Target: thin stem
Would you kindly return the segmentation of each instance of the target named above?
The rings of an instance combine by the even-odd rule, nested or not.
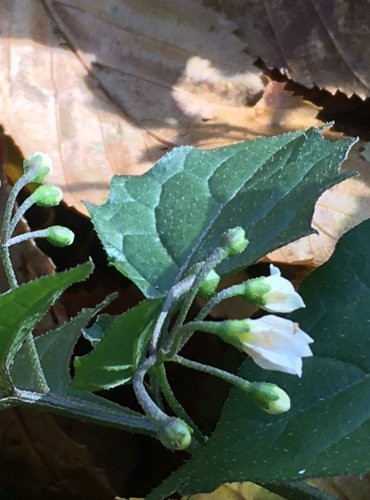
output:
[[[41,230],[40,230],[24,233],[9,239],[6,245],[9,247],[23,242],[31,239],[40,238],[45,238],[49,236],[49,230],[47,229],[43,229]]]
[[[141,365],[136,371],[133,377],[133,386],[135,394],[139,403],[148,417],[157,423],[166,422],[169,417],[156,405],[147,392],[144,383],[144,378],[149,369],[155,364],[157,359],[156,354],[153,354],[144,361]]]
[[[177,363],[183,366],[215,376],[241,389],[246,392],[250,389],[253,390],[253,387],[251,383],[244,379],[221,369],[190,360],[178,355],[176,355],[171,358],[173,359],[168,359],[168,361]]]
[[[34,392],[16,389],[14,395],[1,400],[1,406],[12,406],[19,405],[28,406],[75,418],[82,420],[118,428],[147,434],[156,435],[156,428],[150,420],[144,416],[132,411],[126,413],[124,410],[110,408],[103,404],[92,401],[80,399],[71,395],[64,396],[50,392],[47,394],[41,394]]]
[[[6,243],[10,236],[9,230],[11,217],[14,206],[16,202],[16,198],[19,193],[24,186],[31,182],[34,176],[34,172],[31,170],[24,174],[18,179],[10,190],[8,196],[4,213],[1,230],[1,240],[2,244]]]
[[[240,284],[238,284],[222,290],[209,299],[203,307],[195,318],[195,321],[203,320],[211,311],[215,306],[226,299],[240,295],[243,288]]]
[[[19,178],[10,190],[7,197],[1,224],[0,237],[0,255],[8,282],[10,288],[16,288],[18,284],[11,261],[9,249],[7,244],[10,236],[9,228],[10,226],[10,221],[13,209],[16,202],[16,198],[23,187],[31,181],[34,176],[34,172],[30,171]],[[5,190],[5,185],[1,187]]]
[[[15,289],[18,285],[17,279],[14,271],[10,256],[10,254],[8,246],[1,244],[0,245],[0,256],[3,266],[8,284],[11,289]]]
[[[22,217],[26,212],[28,209],[32,207],[35,203],[31,196],[29,196],[19,207],[13,216],[10,222],[8,231],[9,237],[12,235],[17,225],[20,221]]]
[[[25,345],[27,353],[31,362],[32,367],[33,367],[37,385],[40,393],[45,394],[49,392],[49,387],[46,380],[39,356],[37,351],[32,333],[28,333],[25,340]]]
[[[194,333],[197,329],[197,325],[193,322],[189,322],[177,329],[177,331],[170,337],[167,347],[166,345],[166,350],[169,358],[173,357],[176,354],[183,348],[190,339]]]
[[[183,407],[179,402],[173,392],[168,380],[163,362],[160,365],[155,367],[157,377],[162,391],[165,397],[167,402],[175,414],[186,422],[193,430],[195,439],[198,443],[200,445],[205,443],[207,439],[192,420]]]
[[[176,319],[174,326],[172,330],[172,335],[175,335],[178,329],[182,327],[191,306],[196,296],[200,286],[203,281],[211,270],[219,264],[228,254],[225,249],[226,248],[220,246],[215,249],[207,259],[201,267],[196,276],[192,285],[184,299],[181,309]]]
[[[155,326],[153,332],[149,348],[149,353],[153,355],[156,351],[159,340],[162,332],[162,328],[167,318],[168,314],[170,310],[176,302],[180,299],[183,294],[187,292],[194,282],[195,276],[194,275],[187,277],[177,283],[171,288],[166,297],[163,304],[162,309],[159,315]]]
[[[148,372],[149,378],[149,383],[147,386],[147,391],[158,407],[162,410],[163,410],[163,406],[162,395],[160,385],[155,373],[155,367],[154,367]]]

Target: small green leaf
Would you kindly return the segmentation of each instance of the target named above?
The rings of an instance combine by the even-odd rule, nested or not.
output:
[[[88,262],[71,270],[49,276],[45,276],[0,295],[0,364],[9,366],[20,345],[28,333],[32,331],[34,327],[41,318],[48,310],[63,291],[75,282],[86,279],[93,269],[93,264]]]
[[[84,338],[90,342],[92,346],[96,346],[101,340],[105,334],[111,327],[116,320],[118,319],[118,315],[103,314],[103,315],[98,316],[96,320],[92,326],[87,328],[83,328],[82,333]]]
[[[278,417],[269,416],[256,408],[238,390],[232,390],[214,434],[203,448],[148,498],[161,498],[178,489],[187,494],[210,490],[225,482],[246,481],[266,483],[294,481],[309,477],[367,472],[370,468],[370,356],[370,263],[368,253],[370,238],[370,221],[366,221],[345,235],[339,242],[335,253],[328,263],[317,270],[305,280],[300,291],[307,308],[294,314],[293,318],[315,341],[312,348],[315,357],[304,360],[303,379],[280,373],[263,371],[249,360],[244,363],[240,375],[250,380],[274,381],[291,395],[292,410]]]
[[[228,229],[238,226],[245,228],[250,243],[246,251],[223,262],[218,269],[218,273],[228,273],[251,264],[273,249],[312,232],[311,221],[315,203],[322,192],[349,175],[338,173],[338,167],[345,159],[354,140],[325,141],[318,128],[273,137],[261,138],[212,150],[201,150],[191,147],[176,148],[159,160],[151,170],[142,176],[113,177],[109,200],[102,206],[87,205],[95,228],[113,265],[137,284],[146,296],[151,298],[165,295],[175,281],[177,275],[190,266],[205,259],[220,242],[221,234]]]
[[[93,391],[103,389],[108,389],[129,382],[132,377],[134,369],[140,361],[149,340],[162,300],[145,300],[116,319],[112,325],[108,325],[108,329],[94,349],[86,355],[75,359],[75,375],[71,386],[77,389]]]
[[[35,338],[35,344],[48,385],[53,392],[61,393],[65,393],[71,380],[70,373],[70,363],[73,350],[82,330],[95,315],[112,301],[115,296],[111,295],[94,308],[86,309],[82,309],[79,314],[55,330],[50,331],[39,337]],[[17,387],[36,391],[38,386],[32,376],[33,370],[26,350],[23,345],[15,356],[13,365],[11,369],[12,380]]]

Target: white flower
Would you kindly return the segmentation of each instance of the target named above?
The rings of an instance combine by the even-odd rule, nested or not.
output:
[[[274,370],[301,376],[302,372],[302,358],[312,356],[312,352],[309,345],[314,340],[297,326],[298,324],[286,319],[272,315],[268,315],[255,320],[248,320],[248,326],[249,330],[239,336],[240,347],[251,356],[255,363],[264,369]]]
[[[290,281],[282,277],[279,269],[271,264],[270,267],[270,276],[258,278],[247,281],[244,285],[244,291],[243,296],[250,302],[258,304],[265,310],[269,312],[284,313],[289,313],[299,308],[306,307],[301,297],[295,290]]]

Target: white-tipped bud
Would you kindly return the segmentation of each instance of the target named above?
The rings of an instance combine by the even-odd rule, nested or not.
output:
[[[245,235],[245,230],[241,227],[235,227],[225,232],[222,236],[222,243],[227,251],[229,256],[234,256],[242,253],[248,246],[249,242]]]
[[[268,312],[287,313],[294,311],[299,308],[305,307],[303,300],[299,294],[295,290],[291,282],[281,276],[280,270],[273,265],[270,265],[270,276],[257,278],[249,280],[240,285],[242,290],[240,295],[244,297],[247,301],[258,305]]]
[[[266,412],[272,414],[278,414],[286,412],[290,409],[291,405],[290,398],[286,392],[275,384],[262,382],[253,382],[248,392],[255,402]]]
[[[52,172],[52,161],[49,155],[41,152],[35,152],[23,161],[23,166],[24,172],[27,173],[31,171],[34,173],[34,177],[31,180],[32,182],[41,183],[45,178],[48,175]]]

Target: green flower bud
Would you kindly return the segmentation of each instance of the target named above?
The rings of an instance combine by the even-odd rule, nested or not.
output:
[[[42,185],[37,188],[30,196],[36,205],[44,207],[50,207],[59,205],[63,198],[63,193],[61,189],[53,185]]]
[[[234,256],[242,253],[247,247],[249,243],[245,235],[245,230],[241,227],[235,227],[225,232],[222,236],[222,243],[227,251],[229,256]]]
[[[175,417],[169,417],[162,425],[158,430],[158,436],[162,444],[167,448],[171,450],[184,450],[190,445],[192,437],[191,438],[192,430],[183,420]]]
[[[27,173],[34,170],[34,177],[30,180],[37,183],[40,183],[44,180],[46,176],[52,172],[52,162],[50,156],[41,152],[36,152],[24,160],[23,165],[24,172]]]
[[[278,414],[283,413],[289,410],[291,406],[290,398],[286,392],[274,384],[262,382],[255,382],[250,385],[248,392],[255,402],[266,412],[272,414]]]
[[[52,226],[46,230],[49,232],[46,238],[49,243],[55,246],[62,247],[67,246],[72,244],[74,240],[74,233],[69,229],[65,227],[61,226]]]
[[[206,277],[199,288],[198,293],[201,296],[207,298],[211,296],[215,293],[220,282],[221,277],[220,276],[216,271],[212,270],[211,270]]]

